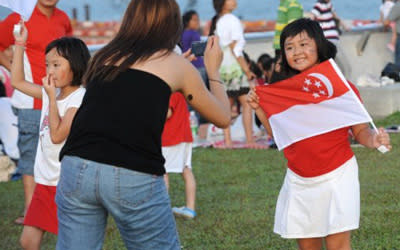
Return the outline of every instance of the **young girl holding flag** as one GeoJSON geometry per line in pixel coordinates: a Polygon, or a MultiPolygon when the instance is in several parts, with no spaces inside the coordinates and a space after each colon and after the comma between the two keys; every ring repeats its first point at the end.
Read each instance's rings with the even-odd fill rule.
{"type": "MultiPolygon", "coordinates": [[[[274,231],[285,238],[296,238],[300,249],[321,249],[325,240],[326,249],[351,249],[350,232],[359,227],[360,200],[357,162],[351,149],[348,137],[349,128],[359,143],[369,148],[377,148],[382,145],[391,150],[390,139],[387,133],[381,128],[377,131],[372,131],[367,123],[352,124],[308,136],[283,146],[285,156],[288,161],[288,167],[284,182],[279,195],[276,208],[274,231]]],[[[336,55],[336,47],[325,38],[323,32],[318,23],[309,19],[303,18],[293,22],[284,28],[280,40],[282,51],[281,71],[287,78],[304,73],[308,73],[310,69],[336,55]]],[[[248,95],[248,101],[251,107],[256,110],[256,114],[270,133],[275,135],[275,140],[280,132],[289,133],[289,127],[299,130],[301,125],[294,123],[286,123],[280,127],[271,126],[272,122],[270,113],[265,111],[264,100],[265,88],[273,88],[284,81],[269,86],[253,88],[248,95]]],[[[347,88],[348,93],[354,91],[358,97],[353,98],[358,102],[359,95],[354,85],[350,84],[351,89],[347,88]]],[[[286,82],[290,87],[295,85],[293,78],[286,82]]],[[[311,120],[304,126],[307,130],[313,125],[311,120]]],[[[302,116],[304,113],[291,114],[295,116],[300,115],[300,119],[308,119],[302,116]]],[[[338,109],[344,110],[352,107],[346,106],[338,109]]],[[[318,79],[314,84],[320,86],[318,79]]],[[[337,85],[342,83],[335,82],[331,85],[337,85]]],[[[327,87],[330,94],[333,90],[327,87]]],[[[353,117],[359,115],[352,112],[353,117]]],[[[285,105],[285,103],[278,103],[277,105],[285,105]]],[[[288,96],[286,101],[293,96],[288,96]]],[[[285,91],[291,91],[288,87],[285,91]]],[[[310,107],[314,105],[302,105],[310,107]]],[[[306,80],[304,84],[310,83],[306,80]]]]}

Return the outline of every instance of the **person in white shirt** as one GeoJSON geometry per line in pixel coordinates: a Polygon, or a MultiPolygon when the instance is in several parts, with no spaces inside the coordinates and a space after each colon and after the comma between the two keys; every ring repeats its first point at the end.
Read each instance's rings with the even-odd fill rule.
{"type": "MultiPolygon", "coordinates": [[[[243,56],[243,50],[245,45],[245,41],[243,32],[243,28],[240,21],[232,12],[237,6],[237,0],[213,0],[213,4],[216,14],[213,18],[210,30],[210,35],[217,34],[220,38],[220,44],[223,50],[224,56],[220,70],[221,79],[227,90],[228,97],[229,97],[232,105],[236,97],[242,108],[242,115],[246,138],[246,147],[251,148],[258,148],[253,136],[252,126],[253,122],[252,111],[246,100],[246,96],[255,79],[254,73],[250,71],[249,67],[243,56]]],[[[233,143],[231,137],[230,128],[224,129],[224,135],[225,143],[219,148],[233,148],[233,143]]]]}

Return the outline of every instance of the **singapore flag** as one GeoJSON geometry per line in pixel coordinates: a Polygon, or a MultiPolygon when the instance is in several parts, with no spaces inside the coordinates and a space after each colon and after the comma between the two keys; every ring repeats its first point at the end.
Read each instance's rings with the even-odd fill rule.
{"type": "Polygon", "coordinates": [[[265,112],[270,123],[274,138],[279,150],[280,150],[298,141],[314,136],[352,125],[363,123],[372,122],[371,118],[360,101],[360,99],[346,80],[333,59],[330,59],[294,76],[294,77],[269,85],[257,86],[256,91],[260,100],[260,106],[265,112]]]}
{"type": "Polygon", "coordinates": [[[20,14],[24,21],[28,21],[32,13],[37,2],[37,0],[0,0],[0,6],[3,6],[10,9],[15,12],[19,14],[20,14]]]}

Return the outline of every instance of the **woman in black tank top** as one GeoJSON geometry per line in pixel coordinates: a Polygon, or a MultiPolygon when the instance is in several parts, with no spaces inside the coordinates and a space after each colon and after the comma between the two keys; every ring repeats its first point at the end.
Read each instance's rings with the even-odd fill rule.
{"type": "Polygon", "coordinates": [[[56,198],[58,209],[59,231],[57,249],[102,249],[108,212],[113,216],[127,248],[154,249],[179,249],[180,245],[168,195],[162,177],[164,173],[164,159],[161,153],[161,136],[168,108],[169,98],[172,92],[179,91],[183,93],[189,103],[209,121],[223,128],[228,127],[230,120],[229,103],[218,73],[222,58],[218,37],[209,37],[204,59],[210,82],[211,93],[206,88],[197,70],[183,57],[173,52],[175,46],[179,41],[182,27],[178,4],[173,0],[132,0],[127,8],[119,31],[115,38],[93,57],[84,79],[87,90],[81,106],[74,119],[69,136],[60,154],[62,162],[61,173],[56,198]]]}

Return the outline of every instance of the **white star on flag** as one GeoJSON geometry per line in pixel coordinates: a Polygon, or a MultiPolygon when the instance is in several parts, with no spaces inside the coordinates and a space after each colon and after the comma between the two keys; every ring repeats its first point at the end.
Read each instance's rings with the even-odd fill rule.
{"type": "Polygon", "coordinates": [[[322,90],[318,92],[321,93],[319,94],[326,95],[325,91],[322,90]]]}
{"type": "Polygon", "coordinates": [[[311,83],[310,79],[306,79],[305,82],[306,83],[304,84],[311,85],[311,83]]]}
{"type": "Polygon", "coordinates": [[[313,95],[314,98],[319,98],[320,96],[318,93],[314,92],[313,95]]]}
{"type": "Polygon", "coordinates": [[[304,86],[303,89],[304,91],[309,92],[309,88],[308,88],[304,86]]]}
{"type": "Polygon", "coordinates": [[[321,87],[321,83],[318,81],[316,81],[315,84],[316,87],[320,88],[321,87]]]}

